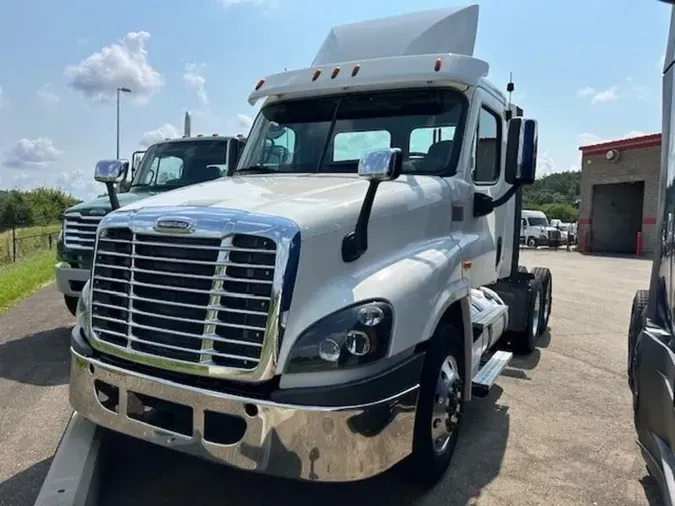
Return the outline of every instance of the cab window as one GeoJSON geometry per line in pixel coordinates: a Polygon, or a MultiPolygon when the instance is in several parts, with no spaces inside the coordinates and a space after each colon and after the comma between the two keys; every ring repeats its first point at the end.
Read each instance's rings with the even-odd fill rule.
{"type": "Polygon", "coordinates": [[[475,161],[472,177],[475,184],[480,185],[490,185],[495,183],[499,180],[501,161],[502,125],[501,118],[495,113],[483,106],[480,112],[477,130],[477,140],[474,153],[475,161]]]}

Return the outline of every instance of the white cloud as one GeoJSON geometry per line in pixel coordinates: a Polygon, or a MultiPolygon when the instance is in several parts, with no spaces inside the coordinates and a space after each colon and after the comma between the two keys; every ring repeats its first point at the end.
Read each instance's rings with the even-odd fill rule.
{"type": "Polygon", "coordinates": [[[590,104],[595,104],[616,100],[620,97],[618,93],[619,89],[616,85],[604,90],[599,90],[589,86],[587,86],[577,91],[577,96],[581,98],[590,98],[590,104]]]}
{"type": "Polygon", "coordinates": [[[4,93],[2,86],[0,86],[0,109],[7,105],[7,100],[4,93]]]}
{"type": "Polygon", "coordinates": [[[208,103],[208,99],[205,87],[205,79],[202,74],[204,64],[188,63],[185,67],[183,78],[184,83],[190,88],[195,90],[201,103],[206,106],[208,103]]]}
{"type": "Polygon", "coordinates": [[[64,72],[70,87],[79,92],[93,102],[99,102],[108,101],[114,98],[117,88],[124,87],[131,89],[134,101],[144,103],[164,86],[165,81],[163,76],[151,66],[148,60],[148,52],[145,47],[146,42],[150,37],[149,32],[128,32],[120,43],[112,44],[101,49],[75,65],[68,66],[64,72]]]}
{"type": "Polygon", "coordinates": [[[56,148],[52,140],[46,137],[42,137],[32,140],[23,138],[16,142],[14,146],[9,149],[5,157],[4,163],[5,167],[16,168],[38,169],[47,167],[50,163],[56,161],[63,152],[56,148]]]}
{"type": "Polygon", "coordinates": [[[60,102],[60,98],[51,90],[51,84],[46,84],[39,88],[37,92],[38,97],[44,104],[48,105],[52,105],[56,104],[60,102]]]}
{"type": "Polygon", "coordinates": [[[161,141],[167,138],[175,138],[180,136],[178,129],[171,124],[167,123],[155,129],[148,131],[143,134],[139,143],[143,146],[147,147],[151,145],[161,141]]]}
{"type": "Polygon", "coordinates": [[[605,143],[610,142],[616,140],[627,139],[635,137],[639,137],[651,134],[648,132],[640,131],[636,130],[632,130],[624,134],[610,139],[591,133],[581,133],[577,135],[577,144],[579,147],[605,143]]]}
{"type": "Polygon", "coordinates": [[[30,190],[39,187],[56,187],[73,196],[80,199],[87,200],[105,192],[105,187],[93,179],[93,172],[88,172],[80,170],[69,172],[62,172],[38,173],[6,171],[0,183],[3,188],[8,188],[22,190],[30,190]]]}
{"type": "Polygon", "coordinates": [[[253,118],[247,115],[243,114],[238,114],[237,117],[237,121],[239,128],[246,130],[247,135],[253,123],[253,118]]]}
{"type": "Polygon", "coordinates": [[[88,200],[95,197],[100,194],[104,193],[105,189],[102,184],[95,181],[93,177],[93,171],[89,172],[80,170],[69,172],[64,172],[58,173],[54,179],[53,185],[67,193],[81,199],[88,200]]]}
{"type": "Polygon", "coordinates": [[[592,133],[581,133],[577,135],[577,146],[585,146],[597,144],[607,142],[604,138],[592,133]]]}
{"type": "Polygon", "coordinates": [[[593,88],[588,86],[578,90],[577,95],[578,96],[583,98],[584,97],[588,97],[594,95],[597,91],[593,88]]]}
{"type": "Polygon", "coordinates": [[[537,176],[538,178],[555,173],[570,171],[576,171],[580,170],[578,165],[572,165],[564,167],[558,166],[548,151],[546,151],[538,155],[537,160],[537,176]]]}
{"type": "Polygon", "coordinates": [[[591,104],[601,103],[616,100],[619,98],[617,93],[618,87],[614,86],[605,90],[597,92],[592,96],[591,100],[591,104]]]}

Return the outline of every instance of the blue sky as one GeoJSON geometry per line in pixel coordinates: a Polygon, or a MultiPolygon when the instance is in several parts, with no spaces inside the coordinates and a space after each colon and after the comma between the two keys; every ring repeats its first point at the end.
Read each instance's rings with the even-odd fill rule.
{"type": "MultiPolygon", "coordinates": [[[[84,198],[102,189],[92,179],[94,161],[115,155],[115,107],[108,90],[128,85],[135,93],[122,97],[121,152],[124,157],[154,139],[182,132],[182,115],[187,108],[193,112],[193,133],[245,133],[255,112],[245,101],[257,79],[267,74],[308,66],[332,25],[414,11],[467,4],[449,0],[199,0],[94,2],[81,0],[31,0],[24,2],[0,1],[0,127],[0,188],[27,188],[40,184],[55,184],[84,198]]],[[[562,2],[535,0],[488,0],[481,2],[476,56],[490,62],[490,79],[503,88],[513,71],[517,100],[528,115],[540,121],[540,173],[579,168],[579,145],[660,130],[660,76],[669,15],[669,6],[657,1],[570,0],[562,2]]]]}

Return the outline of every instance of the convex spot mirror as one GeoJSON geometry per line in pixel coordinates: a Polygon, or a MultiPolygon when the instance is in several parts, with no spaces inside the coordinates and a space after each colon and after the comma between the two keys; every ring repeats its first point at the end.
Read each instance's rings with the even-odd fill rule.
{"type": "Polygon", "coordinates": [[[365,152],[361,155],[358,165],[358,175],[363,178],[373,181],[386,181],[398,178],[402,170],[402,151],[398,148],[383,148],[365,152]]]}
{"type": "Polygon", "coordinates": [[[102,160],[97,163],[95,167],[95,180],[104,183],[117,183],[123,180],[129,167],[129,161],[122,159],[117,160],[102,160]]]}
{"type": "Polygon", "coordinates": [[[536,167],[538,144],[538,124],[536,120],[517,117],[509,120],[508,127],[506,155],[505,179],[508,184],[530,185],[534,182],[536,174],[536,167]]]}

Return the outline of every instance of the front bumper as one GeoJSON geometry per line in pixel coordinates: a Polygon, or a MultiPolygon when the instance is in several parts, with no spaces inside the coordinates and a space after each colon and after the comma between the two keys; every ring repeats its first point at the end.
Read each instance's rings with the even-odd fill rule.
{"type": "Polygon", "coordinates": [[[367,404],[334,406],[303,406],[249,398],[195,387],[130,371],[81,354],[72,347],[70,402],[74,410],[94,423],[115,431],[166,447],[235,467],[287,478],[335,482],[360,480],[376,475],[388,469],[411,453],[419,385],[415,384],[395,395],[367,404]]]}
{"type": "Polygon", "coordinates": [[[89,279],[90,273],[90,269],[72,268],[68,263],[62,262],[56,264],[54,268],[57,287],[59,291],[65,295],[79,298],[82,286],[89,279]]]}

